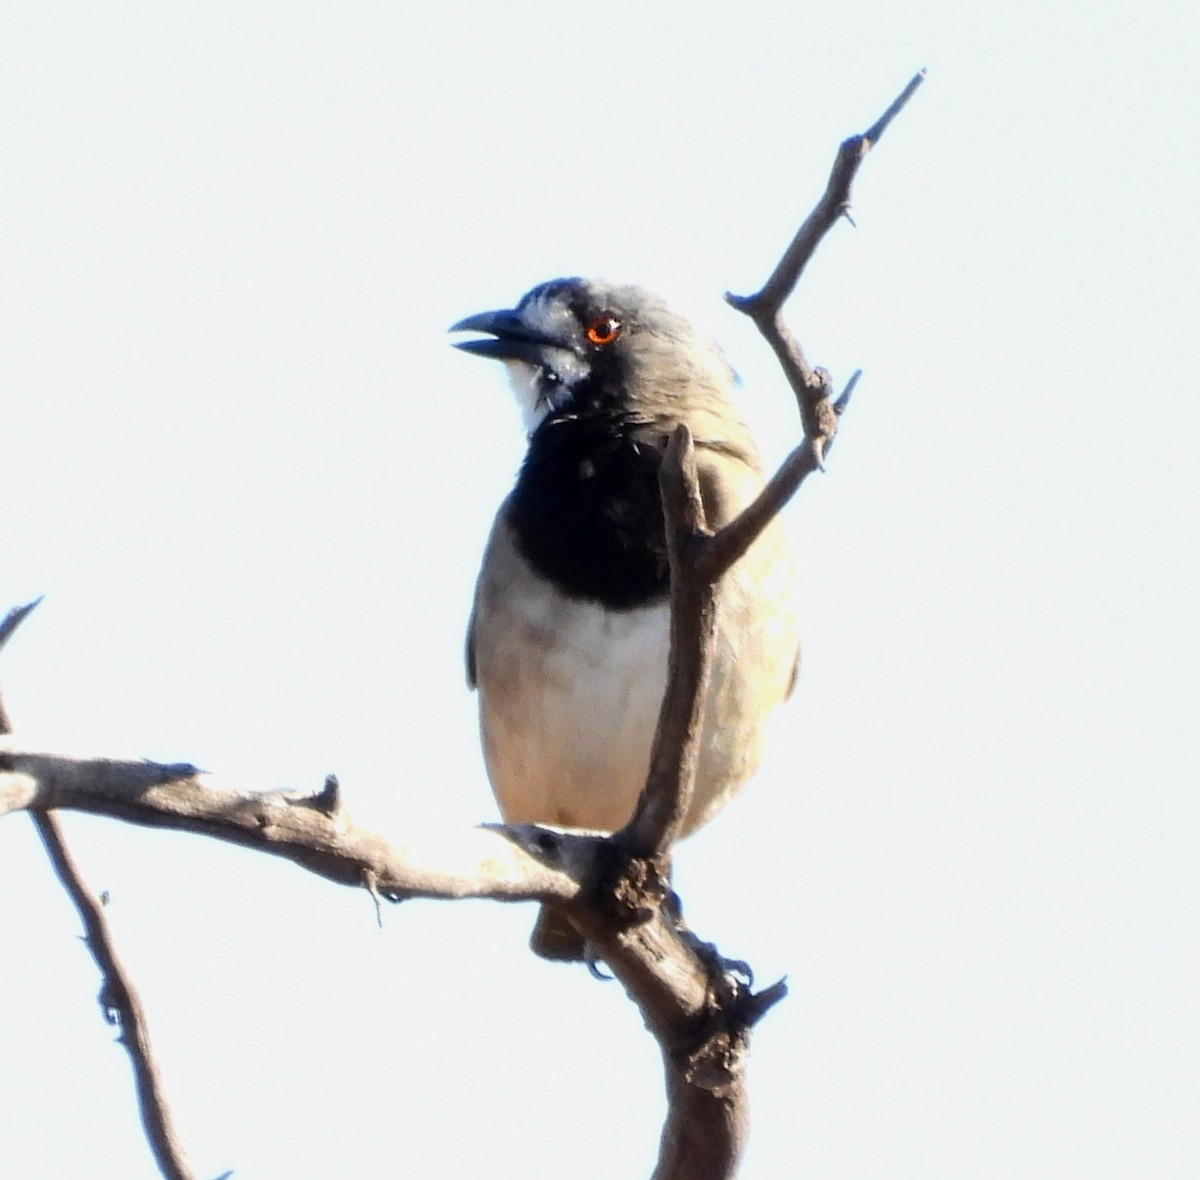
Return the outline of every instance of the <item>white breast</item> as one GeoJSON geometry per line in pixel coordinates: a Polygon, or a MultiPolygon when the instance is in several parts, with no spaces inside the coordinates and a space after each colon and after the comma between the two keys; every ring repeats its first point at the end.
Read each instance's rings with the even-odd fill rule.
{"type": "Polygon", "coordinates": [[[540,822],[614,831],[629,815],[646,776],[650,746],[665,685],[669,618],[665,605],[626,612],[610,612],[594,604],[568,599],[527,573],[517,584],[508,579],[504,591],[492,580],[481,586],[474,631],[484,753],[501,810],[509,822],[540,822]]]}
{"type": "MultiPolygon", "coordinates": [[[[478,588],[472,640],[480,702],[481,731],[488,770],[503,815],[509,822],[538,822],[607,831],[616,830],[628,820],[647,774],[650,748],[665,687],[669,642],[669,609],[666,603],[628,611],[610,611],[594,603],[567,598],[532,573],[516,549],[501,516],[494,529],[478,588]]],[[[758,765],[767,716],[787,695],[796,649],[795,617],[791,609],[790,561],[765,579],[759,567],[753,595],[742,584],[755,568],[755,547],[722,586],[718,602],[717,640],[695,795],[684,831],[698,827],[740,787],[758,765]]]]}

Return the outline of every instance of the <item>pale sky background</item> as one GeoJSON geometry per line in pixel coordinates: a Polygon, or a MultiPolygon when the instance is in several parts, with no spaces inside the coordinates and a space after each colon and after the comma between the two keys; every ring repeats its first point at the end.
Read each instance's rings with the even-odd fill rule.
{"type": "MultiPolygon", "coordinates": [[[[805,654],[800,686],[758,780],[718,823],[680,849],[676,878],[697,931],[792,990],[757,1032],[751,1066],[754,1125],[743,1178],[1194,1177],[1200,1174],[1197,525],[1197,65],[1194,3],[590,4],[64,4],[0,2],[0,505],[0,608],[47,596],[0,662],[5,699],[29,744],[194,762],[263,786],[314,787],[336,770],[354,814],[397,838],[494,819],[460,660],[478,554],[524,444],[500,368],[452,351],[445,328],[557,274],[598,274],[661,288],[709,325],[743,376],[745,404],[776,459],[796,436],[795,412],[767,349],[719,296],[758,285],[823,187],[838,141],[870,124],[920,66],[930,79],[863,168],[851,226],[832,233],[789,311],[809,355],[838,378],[866,370],[828,469],[788,511],[801,556],[805,654]]],[[[649,1174],[664,1106],[658,1054],[620,988],[528,955],[531,907],[420,903],[387,909],[381,933],[369,899],[262,856],[193,838],[67,815],[68,833],[141,988],[182,1136],[203,1175],[272,1180],[362,1176],[629,1178],[649,1174]]],[[[151,1178],[125,1057],[96,1011],[97,976],[27,819],[0,823],[0,1176],[151,1178]]]]}

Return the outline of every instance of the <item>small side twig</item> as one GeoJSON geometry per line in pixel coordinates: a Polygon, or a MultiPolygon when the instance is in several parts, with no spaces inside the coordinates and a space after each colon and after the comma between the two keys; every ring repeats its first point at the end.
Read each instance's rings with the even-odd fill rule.
{"type": "Polygon", "coordinates": [[[53,812],[35,812],[30,814],[57,876],[74,903],[84,925],[86,943],[103,977],[100,999],[105,1018],[120,1029],[119,1040],[128,1051],[134,1073],[140,1114],[149,1145],[162,1175],[170,1180],[194,1180],[195,1174],[175,1129],[151,1044],[145,1015],[137,991],[117,954],[100,901],[85,886],[64,841],[53,812]]]}
{"type": "Polygon", "coordinates": [[[372,900],[378,929],[382,930],[383,926],[382,909],[382,900],[378,887],[378,880],[373,870],[369,867],[364,867],[362,871],[362,883],[372,900]]]}
{"type": "MultiPolygon", "coordinates": [[[[117,955],[100,900],[86,887],[67,847],[59,823],[51,811],[31,811],[30,816],[58,878],[77,909],[85,930],[85,941],[102,975],[101,1004],[106,1021],[120,1027],[119,1039],[129,1053],[134,1073],[139,1109],[146,1136],[161,1174],[169,1180],[195,1180],[195,1174],[174,1128],[148,1032],[144,1011],[133,983],[117,955]]],[[[0,624],[0,650],[22,622],[42,600],[11,609],[0,624]]],[[[0,734],[12,733],[11,723],[0,698],[0,734]]]]}
{"type": "Polygon", "coordinates": [[[777,509],[787,502],[808,475],[823,468],[825,457],[834,440],[840,415],[846,408],[857,373],[836,403],[831,397],[831,378],[823,369],[810,367],[794,335],[781,319],[782,306],[793,292],[801,274],[827,232],[849,211],[852,184],[865,157],[925,79],[925,70],[920,70],[868,131],[845,140],[839,147],[824,194],[796,234],[775,269],[760,290],[749,297],[726,293],[729,304],[751,318],[774,352],[797,399],[806,440],[789,457],[758,499],[726,531],[729,535],[715,545],[737,559],[777,509]]]}
{"type": "MultiPolygon", "coordinates": [[[[852,183],[865,157],[925,79],[926,73],[923,68],[910,81],[880,118],[864,133],[849,137],[840,146],[824,193],[797,232],[770,276],[758,292],[747,297],[726,293],[726,300],[736,309],[748,315],[762,327],[762,322],[773,320],[793,291],[804,269],[827,232],[849,209],[852,183]]],[[[796,346],[795,355],[806,374],[811,372],[796,346]]]]}

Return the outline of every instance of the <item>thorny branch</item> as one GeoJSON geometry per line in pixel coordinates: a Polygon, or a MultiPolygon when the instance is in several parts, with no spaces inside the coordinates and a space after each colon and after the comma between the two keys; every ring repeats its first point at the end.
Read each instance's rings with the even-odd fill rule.
{"type": "Polygon", "coordinates": [[[529,825],[491,825],[441,845],[396,846],[351,822],[332,778],[314,795],[250,792],[224,786],[188,766],[70,759],[0,748],[0,813],[25,808],[76,807],[151,826],[178,827],[282,856],[311,871],[395,902],[411,896],[536,900],[559,905],[637,1003],[663,1054],[669,1107],[653,1180],[728,1180],[735,1172],[749,1125],[744,1065],[752,1027],[787,991],[782,981],[754,994],[738,968],[685,930],[662,899],[670,849],[690,799],[712,646],[714,587],[813,471],[821,469],[858,373],[835,401],[829,374],[809,366],[780,312],[821,239],[848,210],[851,184],[866,154],[924,79],[922,70],[870,130],[840,145],[827,188],[762,289],[750,297],[726,296],[732,305],[752,318],[775,353],[797,398],[805,437],[751,505],[721,531],[710,533],[701,503],[691,437],[683,427],[670,442],[660,475],[671,563],[672,625],[669,674],[646,786],[627,828],[608,838],[529,825]]]}
{"type": "Polygon", "coordinates": [[[686,702],[702,695],[709,661],[695,650],[711,644],[711,599],[716,584],[773,520],[810,473],[821,468],[859,375],[855,372],[841,396],[834,401],[829,373],[809,366],[795,338],[782,320],[782,308],[822,239],[849,207],[851,184],[865,156],[925,78],[921,70],[869,131],[846,139],[839,148],[826,189],[762,289],[752,296],[725,296],[732,306],[752,318],[778,358],[798,401],[805,436],[754,501],[715,535],[706,528],[686,428],[681,428],[664,460],[661,477],[672,568],[672,620],[671,669],[652,754],[651,774],[634,816],[618,838],[631,855],[662,856],[672,844],[690,800],[692,777],[681,768],[694,766],[695,752],[701,722],[686,708],[686,702]],[[668,764],[677,768],[674,780],[666,770],[668,764]]]}
{"type": "MultiPolygon", "coordinates": [[[[841,396],[834,401],[829,373],[809,367],[795,338],[782,320],[782,308],[823,237],[849,209],[851,185],[864,157],[925,78],[921,70],[868,132],[842,142],[825,191],[762,289],[750,297],[726,296],[731,305],[751,317],[776,355],[797,399],[805,436],[752,504],[717,533],[710,532],[703,516],[691,438],[681,426],[664,458],[661,481],[671,568],[671,643],[668,682],[651,756],[651,771],[632,819],[612,840],[631,864],[640,857],[659,865],[666,859],[691,800],[703,713],[703,701],[712,661],[715,589],[720,579],[747,550],[811,473],[821,468],[859,374],[853,376],[841,396]]],[[[693,1062],[672,1054],[662,1040],[670,1101],[655,1180],[673,1180],[677,1177],[731,1177],[736,1169],[748,1121],[742,1058],[752,1024],[787,991],[782,981],[755,997],[730,974],[722,975],[726,988],[718,1007],[729,1017],[742,1004],[757,1002],[753,1019],[731,1020],[731,1058],[719,1072],[722,1102],[713,1110],[713,1090],[693,1071],[693,1062]]]]}

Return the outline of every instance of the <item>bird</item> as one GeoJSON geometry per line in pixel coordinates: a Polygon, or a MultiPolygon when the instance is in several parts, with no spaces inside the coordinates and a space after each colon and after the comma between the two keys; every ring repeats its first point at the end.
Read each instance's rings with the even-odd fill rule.
{"type": "MultiPolygon", "coordinates": [[[[535,285],[514,307],[467,316],[449,330],[476,334],[453,343],[465,353],[503,361],[523,419],[528,445],[514,485],[496,514],[478,574],[466,641],[467,684],[477,692],[481,742],[488,777],[504,820],[612,833],[629,821],[645,781],[668,670],[670,575],[658,475],[667,443],[681,423],[691,429],[701,494],[710,527],[724,526],[754,499],[766,482],[756,443],[734,400],[736,377],[718,346],[660,297],[639,286],[570,276],[535,285]]],[[[707,822],[745,785],[760,763],[770,717],[792,692],[799,660],[795,569],[784,527],[775,519],[723,579],[717,590],[715,644],[693,795],[679,834],[688,835],[707,822]]],[[[543,906],[530,943],[544,959],[584,960],[585,943],[565,917],[543,906]]]]}

